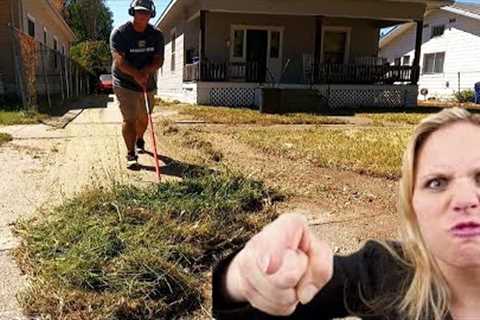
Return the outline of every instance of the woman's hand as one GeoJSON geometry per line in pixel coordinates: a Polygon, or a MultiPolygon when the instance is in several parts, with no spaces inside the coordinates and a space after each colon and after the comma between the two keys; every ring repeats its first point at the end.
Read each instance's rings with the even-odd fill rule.
{"type": "Polygon", "coordinates": [[[310,302],[313,298],[331,278],[333,274],[333,252],[325,242],[315,239],[308,227],[306,219],[300,215],[288,214],[280,217],[252,238],[233,260],[228,268],[225,278],[225,291],[230,299],[237,302],[248,302],[257,309],[272,315],[279,316],[291,315],[295,310],[299,302],[303,304],[310,302]]]}

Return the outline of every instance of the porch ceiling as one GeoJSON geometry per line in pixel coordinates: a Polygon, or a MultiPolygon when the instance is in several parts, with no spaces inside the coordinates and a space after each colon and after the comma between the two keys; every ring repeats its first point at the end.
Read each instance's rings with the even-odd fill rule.
{"type": "Polygon", "coordinates": [[[308,0],[304,1],[278,0],[233,1],[215,0],[203,0],[209,11],[217,11],[268,14],[295,15],[304,15],[308,16],[317,15],[335,17],[368,18],[372,19],[404,21],[409,20],[422,19],[426,6],[425,2],[409,2],[378,0],[362,0],[361,3],[357,0],[338,0],[334,1],[326,0],[308,0]]]}
{"type": "Polygon", "coordinates": [[[171,0],[169,4],[157,21],[157,26],[167,28],[179,20],[183,21],[192,17],[200,10],[224,12],[231,12],[263,14],[296,15],[303,15],[308,16],[317,15],[337,17],[366,18],[379,20],[398,21],[406,21],[419,20],[423,19],[426,7],[444,5],[452,0],[338,0],[334,1],[328,0],[307,0],[303,1],[289,0],[261,0],[239,1],[211,0],[171,0]]]}

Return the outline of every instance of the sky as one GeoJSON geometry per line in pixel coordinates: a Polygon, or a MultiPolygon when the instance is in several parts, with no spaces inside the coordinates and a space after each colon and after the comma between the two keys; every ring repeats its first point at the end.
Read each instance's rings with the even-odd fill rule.
{"type": "MultiPolygon", "coordinates": [[[[128,10],[131,0],[105,0],[106,4],[112,11],[114,15],[114,28],[122,24],[130,19],[130,17],[128,14],[128,10]]],[[[154,0],[157,8],[157,17],[151,21],[154,22],[158,18],[170,1],[171,0],[154,0]]],[[[463,2],[480,3],[480,0],[469,0],[467,1],[460,1],[463,2]]]]}
{"type": "MultiPolygon", "coordinates": [[[[114,17],[114,28],[126,22],[132,18],[128,15],[128,11],[131,1],[132,0],[105,0],[105,2],[110,9],[113,13],[114,17]]],[[[160,15],[171,0],[155,0],[154,2],[156,6],[157,10],[157,17],[152,19],[151,23],[155,22],[160,15]]]]}

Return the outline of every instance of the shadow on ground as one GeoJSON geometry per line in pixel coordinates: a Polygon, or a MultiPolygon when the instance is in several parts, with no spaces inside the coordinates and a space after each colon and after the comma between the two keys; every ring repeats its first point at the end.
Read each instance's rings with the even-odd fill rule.
{"type": "MultiPolygon", "coordinates": [[[[158,160],[164,163],[164,165],[160,167],[160,172],[162,175],[183,178],[194,175],[197,173],[204,173],[207,171],[213,174],[214,170],[201,166],[193,164],[182,162],[163,155],[157,154],[158,160]]],[[[139,164],[131,168],[132,171],[148,171],[155,172],[156,168],[154,166],[144,165],[139,163],[139,164]]],[[[154,158],[154,153],[149,151],[145,151],[144,153],[154,158]]]]}
{"type": "Polygon", "coordinates": [[[68,111],[72,110],[85,109],[89,109],[106,108],[109,102],[112,102],[114,98],[106,94],[98,95],[91,95],[65,101],[64,103],[60,105],[54,102],[54,107],[50,108],[43,106],[39,106],[39,112],[47,114],[51,116],[57,117],[65,115],[68,111]]]}

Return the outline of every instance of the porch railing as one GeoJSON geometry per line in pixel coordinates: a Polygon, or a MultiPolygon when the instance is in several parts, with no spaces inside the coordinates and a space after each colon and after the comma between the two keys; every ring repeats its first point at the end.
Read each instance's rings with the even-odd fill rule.
{"type": "Polygon", "coordinates": [[[314,83],[323,84],[392,84],[398,82],[414,82],[416,73],[418,68],[411,66],[372,65],[359,65],[349,64],[345,65],[339,64],[320,64],[315,68],[316,72],[313,81],[314,83]]]}
{"type": "Polygon", "coordinates": [[[185,65],[184,70],[184,81],[216,81],[220,82],[227,81],[256,82],[265,82],[266,68],[261,66],[261,63],[257,62],[235,63],[217,63],[208,61],[206,62],[198,62],[185,65]]]}
{"type": "MultiPolygon", "coordinates": [[[[312,68],[314,72],[307,75],[305,81],[314,84],[381,84],[408,83],[414,83],[419,73],[418,67],[410,66],[375,65],[341,64],[319,64],[312,68]]],[[[256,82],[260,83],[266,81],[266,68],[258,62],[233,63],[197,62],[198,63],[184,65],[184,81],[211,81],[220,82],[227,81],[256,82]]]]}

